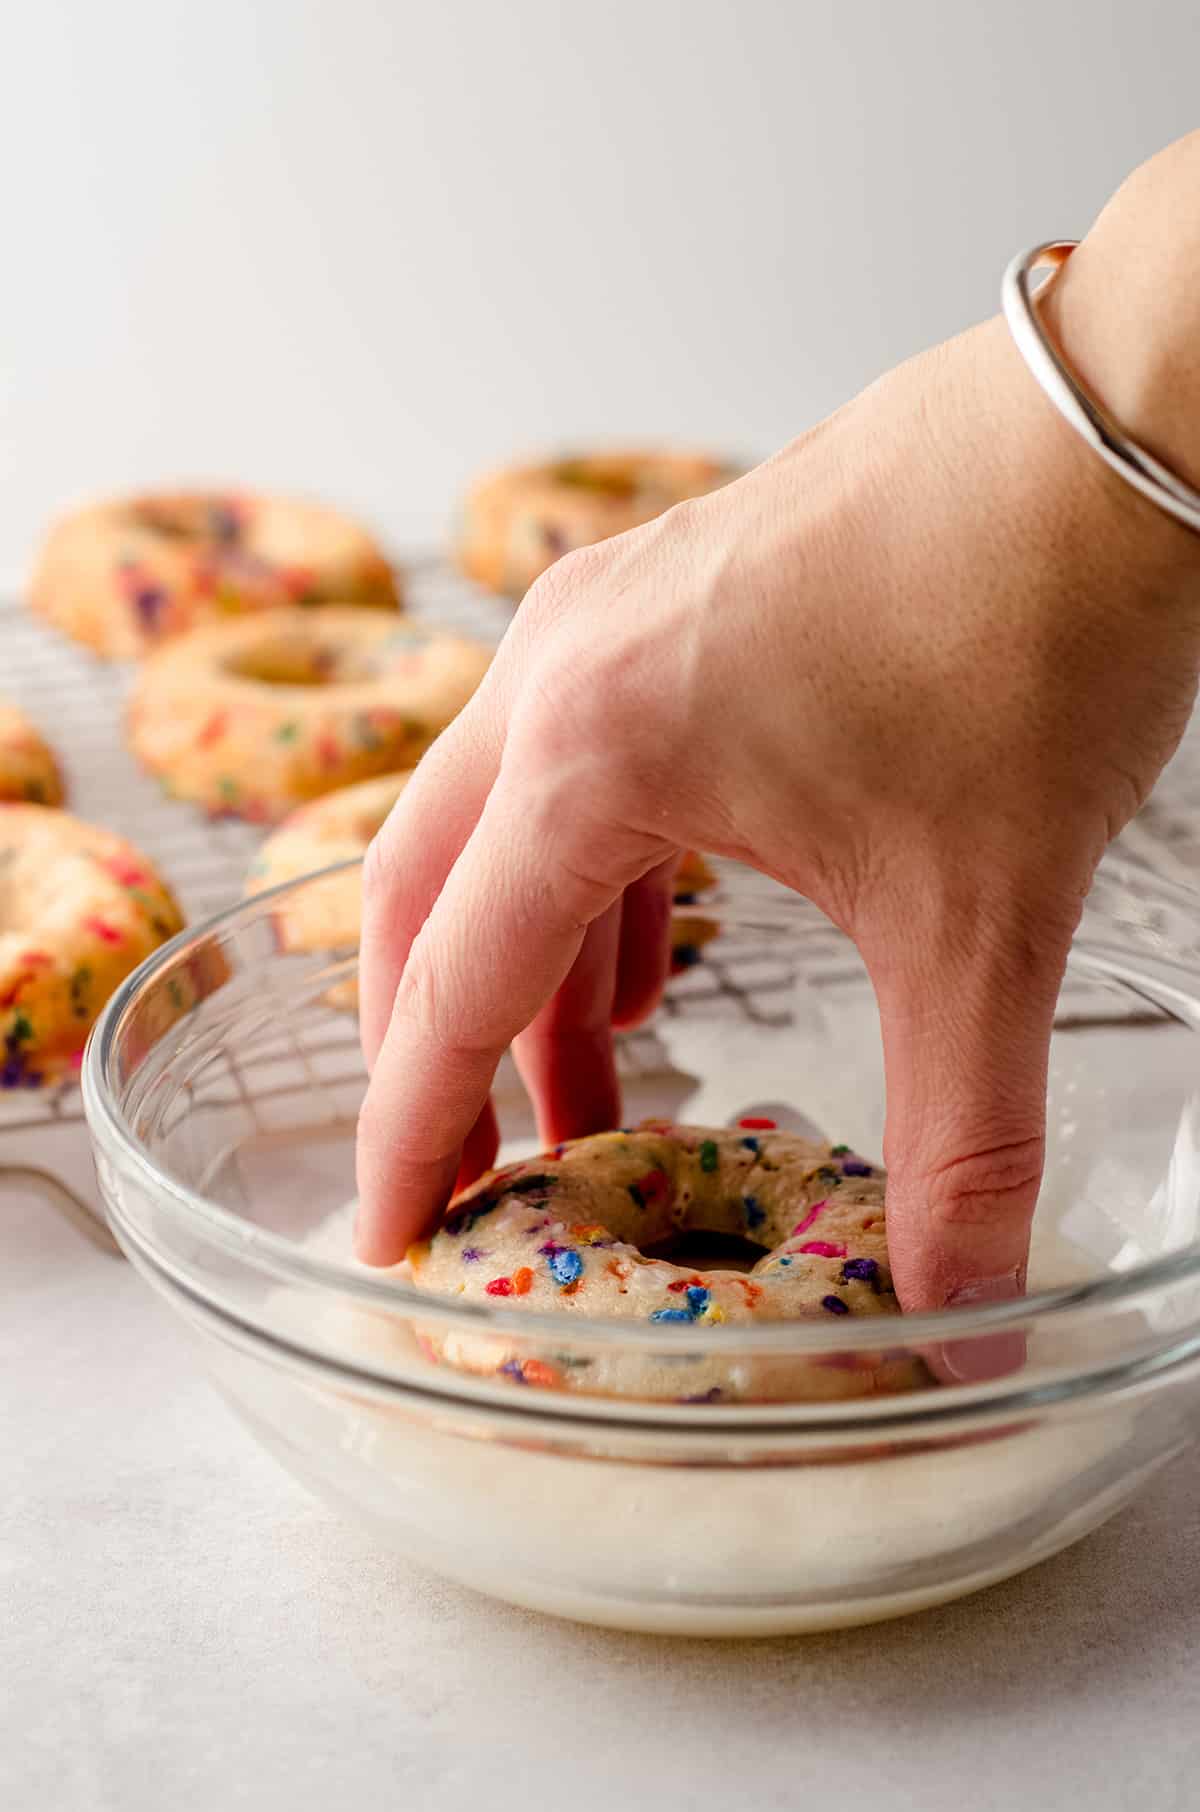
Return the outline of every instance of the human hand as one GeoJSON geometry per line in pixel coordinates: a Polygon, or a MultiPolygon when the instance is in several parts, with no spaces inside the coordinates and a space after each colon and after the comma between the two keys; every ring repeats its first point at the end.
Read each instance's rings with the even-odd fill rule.
{"type": "MultiPolygon", "coordinates": [[[[889,1240],[898,1294],[908,1310],[1019,1293],[1043,1159],[1046,1066],[1053,1010],[1067,949],[1099,854],[1146,795],[1186,724],[1194,695],[1200,612],[1200,544],[1118,482],[1053,414],[995,320],[901,368],[742,480],[626,536],[564,558],[528,594],[480,692],[424,761],[367,860],[362,954],[362,1035],[372,1077],[359,1130],[360,1256],[393,1263],[445,1201],[466,1150],[467,1173],[489,1163],[495,1135],[485,1104],[497,1062],[511,1040],[547,1144],[613,1124],[619,1116],[611,1028],[648,1010],[665,976],[671,875],[680,850],[694,845],[749,863],[809,897],[856,941],[877,991],[886,1053],[889,1240]]],[[[1098,292],[1112,280],[1092,258],[1098,292]]]]}

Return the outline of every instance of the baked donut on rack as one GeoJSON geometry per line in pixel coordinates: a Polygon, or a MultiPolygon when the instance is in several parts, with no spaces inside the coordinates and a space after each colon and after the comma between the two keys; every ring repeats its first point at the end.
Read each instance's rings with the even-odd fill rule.
{"type": "Polygon", "coordinates": [[[111,659],[137,658],[162,641],[212,619],[293,604],[345,603],[396,609],[399,599],[396,580],[378,545],[364,528],[338,511],[314,502],[227,490],[147,493],[91,505],[66,516],[50,530],[30,582],[30,601],[34,610],[72,637],[111,659]]]}
{"type": "Polygon", "coordinates": [[[582,1138],[487,1176],[457,1198],[442,1229],[407,1253],[407,1265],[418,1288],[446,1297],[509,1304],[563,1319],[562,1339],[533,1346],[516,1333],[424,1333],[431,1357],[466,1370],[567,1390],[684,1401],[791,1397],[803,1400],[854,1397],[910,1388],[924,1375],[921,1362],[896,1351],[726,1358],[711,1341],[653,1357],[632,1340],[619,1346],[586,1343],[589,1319],[679,1325],[695,1329],[807,1319],[832,1323],[843,1318],[899,1314],[888,1265],[883,1172],[842,1145],[818,1143],[777,1130],[769,1120],[720,1129],[647,1121],[637,1128],[582,1138]],[[688,1268],[652,1253],[675,1236],[700,1233],[749,1242],[763,1252],[749,1271],[688,1268]],[[571,1349],[571,1322],[581,1346],[571,1349]]]}
{"type": "MultiPolygon", "coordinates": [[[[248,874],[244,894],[249,897],[286,882],[361,857],[385,821],[410,777],[410,770],[378,776],[338,790],[295,809],[262,844],[248,874]]],[[[285,948],[306,950],[354,948],[359,941],[362,910],[361,868],[329,876],[306,889],[280,915],[285,928],[285,948]]]]}
{"type": "MultiPolygon", "coordinates": [[[[245,894],[248,898],[281,884],[363,856],[370,841],[380,829],[411,775],[408,770],[376,777],[326,795],[294,810],[263,843],[246,878],[245,894]]],[[[362,913],[362,872],[360,866],[316,880],[290,896],[275,910],[275,933],[280,947],[291,952],[352,951],[359,945],[362,913]]],[[[336,984],[325,996],[331,1006],[353,1010],[358,1005],[357,977],[336,984]]]]}
{"type": "Polygon", "coordinates": [[[265,823],[278,822],[297,804],[369,777],[410,767],[467,702],[490,664],[487,648],[413,621],[368,609],[327,606],[308,610],[291,608],[202,628],[154,653],[138,672],[128,714],[129,746],[174,797],[197,803],[213,815],[231,815],[265,823]]]}
{"type": "Polygon", "coordinates": [[[38,730],[17,708],[0,700],[0,801],[15,801],[54,806],[61,805],[64,795],[61,774],[55,756],[38,730]]]}
{"type": "Polygon", "coordinates": [[[565,552],[593,544],[647,522],[681,501],[710,492],[739,474],[736,469],[708,454],[645,450],[627,450],[567,456],[543,463],[513,466],[477,480],[464,500],[457,546],[457,561],[466,575],[493,591],[519,599],[546,569],[565,552]]]}
{"type": "Polygon", "coordinates": [[[183,920],[172,894],[148,860],[123,838],[58,811],[35,805],[5,804],[0,805],[0,1089],[28,1088],[55,1081],[77,1069],[89,1029],[114,989],[147,955],[182,928],[183,920]]]}

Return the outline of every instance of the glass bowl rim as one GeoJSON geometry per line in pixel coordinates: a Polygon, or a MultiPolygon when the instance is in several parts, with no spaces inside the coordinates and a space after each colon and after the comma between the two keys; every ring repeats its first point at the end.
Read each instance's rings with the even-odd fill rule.
{"type": "MultiPolygon", "coordinates": [[[[563,1339],[561,1316],[446,1298],[416,1288],[385,1268],[378,1271],[303,1251],[291,1240],[250,1223],[161,1170],[127,1124],[109,1079],[120,1025],[143,990],[184,953],[246,916],[259,916],[274,903],[317,882],[363,868],[355,856],[240,899],[186,928],[149,955],[115,990],[92,1029],[85,1051],[80,1081],[90,1137],[108,1162],[135,1175],[185,1221],[193,1234],[284,1283],[345,1293],[367,1305],[459,1327],[465,1331],[519,1333],[531,1338],[563,1339]]],[[[685,1338],[690,1351],[827,1352],[933,1344],[1025,1325],[1084,1309],[1122,1307],[1143,1295],[1200,1276],[1200,1239],[1138,1266],[1000,1302],[906,1315],[856,1319],[850,1328],[803,1320],[698,1329],[630,1322],[619,1317],[586,1317],[573,1324],[581,1343],[630,1345],[676,1352],[685,1338]]],[[[681,916],[694,916],[698,910],[726,925],[764,928],[773,918],[773,928],[804,934],[797,907],[817,908],[766,879],[779,892],[746,893],[733,903],[699,898],[682,909],[681,916]]],[[[1141,895],[1196,913],[1196,894],[1139,863],[1110,853],[1102,861],[1096,877],[1126,877],[1141,895]]],[[[811,926],[852,942],[820,914],[811,926]]],[[[1200,964],[1189,973],[1200,1014],[1200,964]]],[[[1125,979],[1111,961],[1101,967],[1109,979],[1125,979]]],[[[1072,944],[1072,956],[1087,956],[1087,938],[1072,944]]],[[[1170,964],[1182,973],[1184,964],[1174,955],[1170,964]]]]}

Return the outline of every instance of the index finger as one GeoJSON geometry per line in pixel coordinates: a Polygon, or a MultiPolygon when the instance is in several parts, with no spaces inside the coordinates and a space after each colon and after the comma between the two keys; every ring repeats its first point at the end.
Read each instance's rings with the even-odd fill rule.
{"type": "Polygon", "coordinates": [[[523,788],[502,765],[482,813],[410,949],[359,1120],[357,1252],[366,1263],[395,1263],[443,1206],[452,1188],[462,1146],[485,1103],[500,1057],[564,982],[582,946],[585,931],[648,864],[643,850],[609,838],[607,849],[578,809],[565,810],[553,787],[523,788]]]}

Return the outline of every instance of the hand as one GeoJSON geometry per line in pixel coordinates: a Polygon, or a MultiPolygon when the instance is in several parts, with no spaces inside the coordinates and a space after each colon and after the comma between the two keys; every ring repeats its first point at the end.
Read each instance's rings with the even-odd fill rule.
{"type": "MultiPolygon", "coordinates": [[[[562,559],[527,596],[479,694],[426,758],[367,860],[362,958],[362,1031],[371,1080],[359,1131],[360,1256],[393,1263],[445,1202],[467,1147],[466,1172],[486,1165],[495,1146],[487,1089],[511,1040],[547,1143],[614,1124],[619,1115],[611,1025],[638,1018],[656,999],[665,973],[671,873],[681,848],[694,845],[749,863],[809,897],[856,941],[877,991],[885,1041],[890,1244],[898,1294],[909,1310],[1019,1293],[1043,1161],[1046,1066],[1054,1003],[1083,898],[1102,850],[1144,798],[1186,725],[1195,691],[1200,613],[1200,542],[1122,485],[1056,417],[995,320],[904,366],[744,479],[628,535],[562,559]]],[[[1093,308],[1107,307],[1113,271],[1089,252],[1093,308]]],[[[1078,281],[1071,309],[1089,319],[1078,281]]]]}

